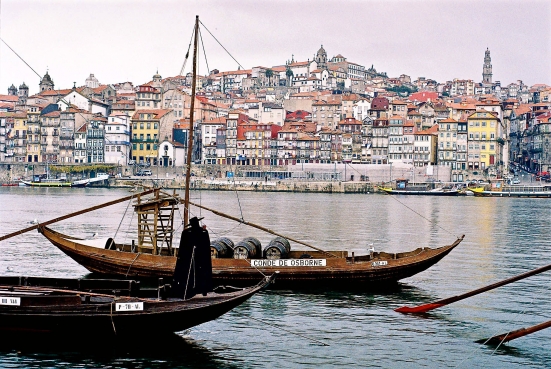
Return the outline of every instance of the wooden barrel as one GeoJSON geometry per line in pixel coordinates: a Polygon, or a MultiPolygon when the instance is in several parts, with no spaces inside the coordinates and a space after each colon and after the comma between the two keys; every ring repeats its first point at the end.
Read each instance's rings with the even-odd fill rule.
{"type": "Polygon", "coordinates": [[[234,243],[228,238],[223,237],[214,240],[210,242],[211,254],[211,258],[228,258],[233,256],[234,243]]]}
{"type": "Polygon", "coordinates": [[[264,258],[269,259],[283,259],[287,258],[291,248],[289,241],[286,239],[279,236],[270,241],[269,245],[264,248],[263,254],[264,258]]]}
{"type": "Polygon", "coordinates": [[[243,240],[243,241],[250,242],[255,245],[256,251],[256,257],[260,258],[262,255],[262,247],[261,242],[257,239],[253,237],[248,237],[244,239],[243,240]]]}
{"type": "Polygon", "coordinates": [[[260,241],[252,237],[248,237],[241,241],[236,244],[234,250],[233,259],[249,259],[257,257],[262,254],[258,251],[260,247],[260,241]]]}

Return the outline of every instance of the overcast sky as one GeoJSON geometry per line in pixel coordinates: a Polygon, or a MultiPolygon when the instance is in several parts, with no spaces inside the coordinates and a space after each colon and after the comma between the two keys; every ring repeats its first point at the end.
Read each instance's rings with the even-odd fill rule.
{"type": "MultiPolygon", "coordinates": [[[[537,83],[551,84],[551,0],[476,0],[361,0],[268,0],[149,0],[0,0],[0,37],[9,45],[42,77],[48,69],[56,88],[70,88],[75,81],[79,87],[92,72],[103,83],[132,82],[136,85],[150,81],[157,70],[164,77],[178,75],[184,61],[196,15],[243,67],[282,65],[294,55],[296,61],[312,59],[322,43],[329,58],[340,53],[352,62],[386,72],[393,78],[405,73],[415,79],[421,76],[443,82],[457,78],[481,82],[484,53],[487,47],[491,50],[494,80],[506,85],[519,79],[530,85],[537,83]]],[[[24,82],[29,86],[31,94],[38,92],[39,77],[1,42],[0,47],[0,94],[7,94],[7,89],[12,83],[18,86],[24,82]]],[[[238,65],[203,28],[202,35],[209,69],[236,70],[238,65]]],[[[207,74],[207,68],[202,55],[200,73],[207,74]]],[[[190,71],[191,60],[184,71],[190,71]]]]}

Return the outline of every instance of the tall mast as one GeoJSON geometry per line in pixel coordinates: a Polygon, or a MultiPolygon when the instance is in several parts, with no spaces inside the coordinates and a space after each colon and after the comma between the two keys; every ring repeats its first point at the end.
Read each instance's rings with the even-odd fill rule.
{"type": "Polygon", "coordinates": [[[189,209],[190,195],[189,191],[190,187],[191,167],[193,146],[193,136],[194,114],[194,110],[196,91],[197,65],[198,34],[199,26],[199,18],[197,15],[196,18],[194,32],[194,44],[193,61],[192,84],[192,88],[190,112],[190,123],[188,133],[188,149],[187,153],[186,176],[184,207],[184,227],[189,223],[189,209]]]}

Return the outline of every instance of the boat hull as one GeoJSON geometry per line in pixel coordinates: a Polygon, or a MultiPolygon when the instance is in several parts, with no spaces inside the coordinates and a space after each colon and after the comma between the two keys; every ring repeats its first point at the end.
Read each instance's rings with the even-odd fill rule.
{"type": "Polygon", "coordinates": [[[477,188],[471,189],[475,196],[480,197],[505,197],[528,198],[551,198],[551,188],[546,186],[541,188],[533,187],[528,187],[524,188],[520,187],[516,189],[510,189],[506,188],[499,190],[490,191],[483,188],[477,188]]]}
{"type": "Polygon", "coordinates": [[[179,299],[169,299],[145,298],[88,293],[84,291],[78,291],[37,287],[5,285],[0,287],[0,296],[4,298],[17,297],[17,306],[0,304],[0,332],[59,334],[74,336],[116,337],[167,333],[181,331],[215,319],[239,305],[272,282],[270,278],[266,278],[253,287],[235,290],[228,293],[209,293],[205,296],[199,295],[187,300],[179,299]],[[140,306],[134,310],[131,308],[119,309],[116,304],[127,306],[140,306]]]}
{"type": "MultiPolygon", "coordinates": [[[[296,265],[284,266],[251,266],[251,260],[227,258],[212,259],[212,276],[214,285],[225,285],[244,286],[249,285],[263,274],[268,275],[278,272],[277,281],[270,287],[275,288],[314,288],[330,286],[340,288],[376,288],[386,284],[393,284],[402,279],[410,277],[427,269],[447,255],[463,240],[462,236],[452,244],[438,248],[419,248],[410,252],[394,254],[375,253],[373,259],[368,256],[360,257],[344,257],[345,252],[332,252],[338,257],[330,257],[318,251],[308,252],[291,252],[291,257],[296,265]],[[309,260],[323,260],[326,265],[307,265],[309,260]],[[301,255],[312,259],[300,259],[301,255]]],[[[172,276],[176,261],[176,257],[102,249],[81,244],[79,240],[61,234],[46,227],[41,227],[40,231],[51,242],[67,255],[90,271],[102,274],[127,277],[147,278],[172,276]]]]}
{"type": "Polygon", "coordinates": [[[34,187],[85,187],[87,186],[89,182],[88,181],[84,182],[34,182],[21,180],[21,184],[22,182],[25,186],[34,187]]]}
{"type": "Polygon", "coordinates": [[[460,190],[438,191],[431,191],[403,190],[398,190],[386,189],[382,188],[383,191],[388,194],[397,195],[412,195],[435,196],[456,196],[460,194],[460,190]]]}

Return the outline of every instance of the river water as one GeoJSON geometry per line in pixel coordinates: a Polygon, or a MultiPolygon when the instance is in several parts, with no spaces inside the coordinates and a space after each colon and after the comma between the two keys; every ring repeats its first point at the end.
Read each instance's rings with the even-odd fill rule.
{"type": "MultiPolygon", "coordinates": [[[[396,313],[393,309],[405,305],[413,306],[456,295],[551,263],[549,221],[551,217],[551,201],[544,199],[449,197],[396,197],[374,194],[313,194],[233,192],[192,192],[192,200],[328,250],[344,249],[365,253],[372,242],[376,250],[390,252],[409,251],[421,246],[434,247],[452,243],[458,235],[465,234],[465,239],[458,248],[430,269],[403,281],[394,290],[373,292],[320,290],[308,291],[265,291],[218,319],[172,336],[151,340],[139,338],[132,342],[105,343],[99,336],[93,345],[81,346],[75,339],[64,342],[21,342],[4,335],[0,341],[0,368],[410,368],[551,368],[550,328],[519,339],[498,348],[477,344],[476,340],[551,320],[550,271],[447,306],[420,317],[396,313]]],[[[78,210],[128,195],[125,189],[40,189],[0,187],[0,236],[27,227],[32,220],[44,221],[78,210]]],[[[18,275],[64,277],[84,277],[87,272],[34,231],[0,242],[0,275],[18,275]]],[[[117,240],[129,239],[135,231],[127,202],[60,222],[51,228],[73,235],[89,237],[96,232],[99,237],[116,236],[117,240]]],[[[268,243],[272,236],[208,213],[195,211],[196,215],[203,216],[213,238],[226,235],[236,242],[249,235],[268,243]]]]}

